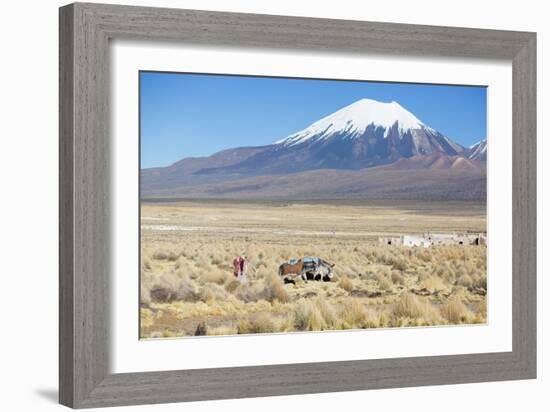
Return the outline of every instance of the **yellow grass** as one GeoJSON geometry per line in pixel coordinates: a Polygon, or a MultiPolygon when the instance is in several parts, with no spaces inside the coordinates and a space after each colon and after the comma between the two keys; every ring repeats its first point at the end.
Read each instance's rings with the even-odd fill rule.
{"type": "Polygon", "coordinates": [[[467,323],[472,318],[472,314],[468,308],[457,298],[452,298],[447,301],[440,309],[441,315],[451,323],[454,324],[463,323],[467,323]]]}
{"type": "Polygon", "coordinates": [[[351,292],[353,289],[354,288],[353,283],[346,275],[342,275],[339,280],[339,286],[343,289],[348,292],[351,292]]]}
{"type": "Polygon", "coordinates": [[[439,315],[433,305],[417,296],[409,293],[404,293],[401,298],[393,307],[392,316],[396,319],[412,319],[425,321],[428,324],[437,324],[439,320],[439,315]]]}
{"type": "Polygon", "coordinates": [[[262,333],[472,323],[485,323],[487,317],[485,292],[487,287],[485,246],[442,246],[426,248],[410,248],[378,245],[378,237],[406,233],[472,231],[485,231],[484,208],[472,204],[402,205],[398,207],[332,204],[259,204],[186,202],[170,204],[142,204],[141,281],[141,334],[144,338],[201,334],[212,335],[231,335],[239,333],[262,333]],[[315,255],[335,264],[333,281],[329,282],[304,281],[295,277],[296,284],[284,284],[278,274],[278,266],[289,259],[315,255]],[[241,283],[233,276],[232,259],[244,252],[248,260],[247,283],[241,283]]]}

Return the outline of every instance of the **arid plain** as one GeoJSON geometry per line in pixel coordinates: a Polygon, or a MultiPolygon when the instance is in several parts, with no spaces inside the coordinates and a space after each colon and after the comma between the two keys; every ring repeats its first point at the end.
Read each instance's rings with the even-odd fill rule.
{"type": "Polygon", "coordinates": [[[201,201],[141,201],[141,291],[140,318],[142,338],[334,330],[366,328],[447,325],[486,323],[486,295],[487,291],[486,246],[456,245],[417,247],[380,245],[379,237],[428,232],[443,233],[486,232],[486,204],[475,202],[430,202],[366,201],[292,202],[200,200],[201,201]],[[278,266],[291,258],[318,257],[334,264],[334,277],[330,282],[302,281],[298,279],[295,284],[285,284],[278,274],[278,266]],[[247,283],[238,283],[233,274],[233,258],[244,253],[248,260],[247,283]]]}

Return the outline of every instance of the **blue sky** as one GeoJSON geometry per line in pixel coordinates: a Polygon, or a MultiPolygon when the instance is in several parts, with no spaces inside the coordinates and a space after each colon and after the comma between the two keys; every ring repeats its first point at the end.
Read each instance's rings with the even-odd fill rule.
{"type": "Polygon", "coordinates": [[[167,166],[185,157],[196,156],[206,156],[226,148],[270,144],[306,127],[315,121],[362,98],[367,98],[385,102],[396,101],[426,124],[464,146],[468,146],[486,137],[486,87],[479,87],[323,80],[214,75],[202,75],[178,73],[140,72],[141,168],[167,166]]]}

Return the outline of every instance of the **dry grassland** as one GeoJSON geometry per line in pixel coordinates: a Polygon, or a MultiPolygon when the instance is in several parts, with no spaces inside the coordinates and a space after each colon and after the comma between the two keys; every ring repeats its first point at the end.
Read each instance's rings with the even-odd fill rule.
{"type": "Polygon", "coordinates": [[[203,202],[141,203],[141,336],[145,338],[306,331],[339,330],[343,329],[442,325],[486,322],[486,246],[442,246],[427,248],[378,246],[377,237],[429,231],[445,233],[486,230],[485,206],[474,203],[379,204],[343,203],[312,204],[302,203],[250,203],[202,201],[203,202]],[[336,264],[332,282],[298,281],[296,285],[284,284],[277,274],[278,266],[289,259],[315,255],[336,264]],[[244,251],[249,261],[248,282],[242,285],[233,278],[232,259],[244,251]]]}

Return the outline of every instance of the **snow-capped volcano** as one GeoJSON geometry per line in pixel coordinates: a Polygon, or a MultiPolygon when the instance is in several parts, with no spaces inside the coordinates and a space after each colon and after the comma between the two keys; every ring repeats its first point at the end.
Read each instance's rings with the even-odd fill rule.
{"type": "Polygon", "coordinates": [[[314,187],[325,198],[367,197],[373,195],[376,187],[381,191],[376,196],[402,198],[461,199],[471,198],[472,187],[479,187],[475,196],[482,198],[484,194],[485,164],[478,161],[476,148],[465,148],[423,122],[415,115],[396,102],[386,103],[368,99],[361,99],[316,121],[304,129],[266,146],[230,148],[203,158],[186,158],[166,168],[142,170],[141,178],[143,193],[174,196],[183,195],[222,197],[245,195],[250,196],[307,198],[314,187]],[[449,188],[449,179],[454,179],[455,185],[449,188]]]}
{"type": "Polygon", "coordinates": [[[386,103],[368,99],[361,99],[315,122],[306,128],[274,143],[288,149],[297,149],[303,146],[329,147],[337,153],[348,147],[355,157],[360,156],[346,166],[333,164],[328,167],[347,168],[358,168],[395,161],[398,157],[410,157],[418,154],[427,155],[438,152],[453,156],[463,151],[463,147],[424,123],[413,114],[396,102],[386,103]]]}
{"type": "Polygon", "coordinates": [[[317,169],[343,169],[354,170],[392,163],[401,158],[438,153],[454,157],[465,149],[437,131],[429,127],[396,102],[386,103],[368,99],[361,99],[315,122],[303,130],[289,136],[265,147],[259,152],[236,164],[220,168],[205,170],[197,173],[206,174],[219,173],[226,174],[265,175],[286,174],[317,169]]]}
{"type": "Polygon", "coordinates": [[[396,102],[386,103],[363,98],[315,122],[305,129],[276,142],[277,144],[294,145],[302,143],[310,139],[327,139],[334,135],[340,135],[345,134],[349,137],[362,136],[370,126],[375,130],[383,129],[384,138],[388,136],[395,124],[400,136],[411,130],[420,129],[432,130],[423,123],[419,119],[396,102]]]}

